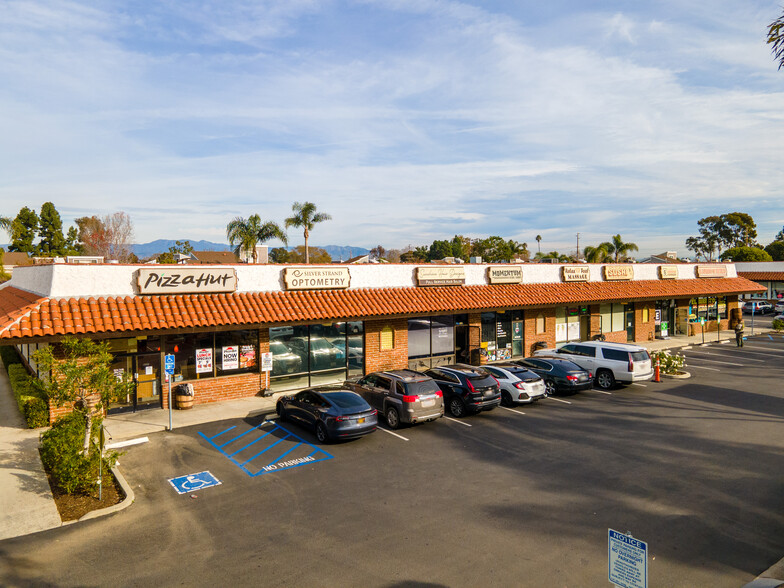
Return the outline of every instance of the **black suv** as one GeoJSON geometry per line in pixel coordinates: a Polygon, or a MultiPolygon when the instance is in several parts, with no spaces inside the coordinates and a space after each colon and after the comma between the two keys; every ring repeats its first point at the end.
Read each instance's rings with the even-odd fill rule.
{"type": "Polygon", "coordinates": [[[501,391],[498,381],[488,372],[484,368],[462,364],[452,364],[445,366],[441,366],[425,371],[426,375],[434,379],[443,393],[445,405],[453,416],[460,417],[466,414],[492,410],[501,403],[501,391]]]}

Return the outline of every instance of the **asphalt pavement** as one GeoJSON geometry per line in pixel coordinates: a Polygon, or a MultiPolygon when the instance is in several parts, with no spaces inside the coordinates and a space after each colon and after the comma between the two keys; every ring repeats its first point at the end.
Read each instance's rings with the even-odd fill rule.
{"type": "Polygon", "coordinates": [[[149,442],[129,447],[119,463],[138,499],[132,507],[109,517],[0,542],[0,577],[5,585],[75,585],[224,584],[380,586],[607,586],[607,531],[612,528],[648,542],[650,586],[741,586],[775,564],[784,552],[781,472],[784,465],[784,440],[780,434],[784,413],[784,338],[752,337],[742,351],[729,344],[684,349],[691,378],[617,388],[609,394],[596,390],[458,420],[446,419],[393,432],[382,430],[357,441],[320,446],[309,431],[265,419],[260,413],[178,427],[172,432],[148,433],[149,442]],[[207,471],[221,483],[178,494],[170,480],[207,471]]]}

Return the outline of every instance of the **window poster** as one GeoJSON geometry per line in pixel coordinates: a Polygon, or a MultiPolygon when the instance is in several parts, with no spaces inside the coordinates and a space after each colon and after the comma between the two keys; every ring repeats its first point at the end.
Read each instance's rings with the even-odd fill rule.
{"type": "Polygon", "coordinates": [[[205,373],[213,371],[213,355],[212,348],[196,349],[196,373],[205,373]]]}
{"type": "Polygon", "coordinates": [[[254,345],[240,345],[239,367],[242,369],[251,368],[256,366],[256,349],[254,345]]]}
{"type": "Polygon", "coordinates": [[[226,346],[222,348],[222,370],[235,370],[239,368],[239,350],[237,346],[226,346]]]}

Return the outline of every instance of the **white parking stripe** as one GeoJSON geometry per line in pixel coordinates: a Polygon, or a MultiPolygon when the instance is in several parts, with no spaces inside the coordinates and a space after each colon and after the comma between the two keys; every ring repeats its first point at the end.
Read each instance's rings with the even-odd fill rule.
{"type": "Polygon", "coordinates": [[[461,424],[465,426],[471,427],[472,425],[468,423],[464,422],[460,420],[445,416],[443,418],[447,420],[455,422],[461,424]]]}
{"type": "Polygon", "coordinates": [[[746,367],[742,364],[727,362],[719,360],[715,360],[702,358],[697,358],[699,361],[715,363],[719,363],[725,365],[731,366],[746,367]]]}
{"type": "MultiPolygon", "coordinates": [[[[696,353],[704,355],[708,355],[712,356],[723,357],[721,354],[703,351],[692,350],[692,354],[696,353]]],[[[756,359],[748,358],[744,358],[744,361],[757,362],[765,362],[765,360],[756,359]]],[[[736,353],[734,352],[728,352],[734,354],[736,353]]]]}
{"type": "Polygon", "coordinates": [[[630,385],[642,387],[647,387],[647,385],[639,383],[633,383],[630,385]]]}
{"type": "Polygon", "coordinates": [[[525,413],[520,411],[514,410],[514,409],[502,406],[499,406],[499,408],[501,408],[505,410],[519,414],[523,414],[524,415],[525,413]]]}
{"type": "Polygon", "coordinates": [[[409,439],[392,431],[380,426],[377,426],[378,429],[386,432],[394,436],[406,441],[409,441],[409,439]]]}
{"type": "Polygon", "coordinates": [[[548,400],[552,400],[568,404],[571,404],[571,402],[556,398],[552,397],[553,396],[548,396],[547,398],[548,400]]]}
{"type": "Polygon", "coordinates": [[[600,393],[608,395],[612,395],[612,393],[610,392],[594,389],[589,389],[591,390],[587,390],[587,391],[600,393]]]}
{"type": "Polygon", "coordinates": [[[745,352],[746,348],[754,349],[757,349],[764,350],[769,353],[784,353],[784,350],[776,349],[763,346],[744,345],[743,349],[745,352]]]}
{"type": "Polygon", "coordinates": [[[722,371],[717,368],[707,367],[706,366],[694,365],[690,364],[685,367],[694,368],[705,369],[713,371],[722,371]]]}

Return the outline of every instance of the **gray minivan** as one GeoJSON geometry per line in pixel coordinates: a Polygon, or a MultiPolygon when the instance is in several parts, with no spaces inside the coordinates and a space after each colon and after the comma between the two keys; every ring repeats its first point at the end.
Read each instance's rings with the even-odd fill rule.
{"type": "Polygon", "coordinates": [[[417,371],[404,369],[372,373],[355,381],[349,380],[344,383],[344,387],[360,395],[374,408],[383,414],[390,428],[395,429],[402,423],[412,424],[434,420],[443,416],[444,412],[443,395],[437,383],[430,377],[417,371]]]}

